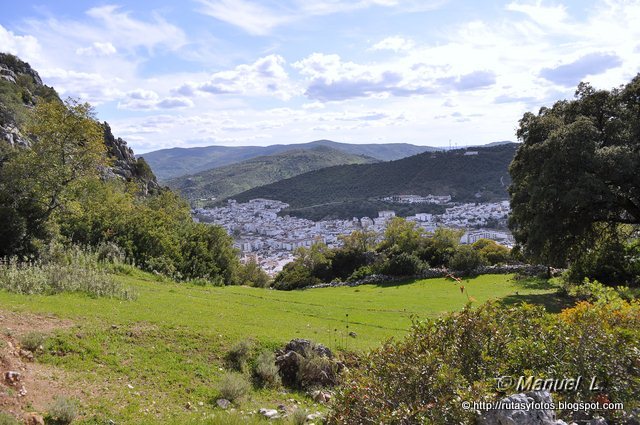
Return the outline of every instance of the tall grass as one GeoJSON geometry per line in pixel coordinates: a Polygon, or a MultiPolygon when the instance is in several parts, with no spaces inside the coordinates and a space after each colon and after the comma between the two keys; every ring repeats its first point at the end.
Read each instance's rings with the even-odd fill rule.
{"type": "Polygon", "coordinates": [[[38,259],[20,260],[15,257],[0,260],[0,288],[12,292],[29,295],[38,294],[50,295],[66,292],[75,292],[84,293],[93,297],[106,297],[123,299],[127,300],[135,298],[135,294],[129,289],[115,281],[107,271],[112,268],[112,264],[106,264],[98,260],[98,254],[78,247],[73,247],[65,250],[50,250],[38,259]]]}

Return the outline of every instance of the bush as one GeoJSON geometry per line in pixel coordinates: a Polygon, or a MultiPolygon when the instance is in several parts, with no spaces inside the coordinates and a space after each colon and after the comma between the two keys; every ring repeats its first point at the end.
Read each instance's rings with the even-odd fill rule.
{"type": "Polygon", "coordinates": [[[403,252],[392,256],[382,265],[382,273],[391,276],[412,276],[420,274],[425,268],[426,264],[420,260],[417,256],[403,252]]]}
{"type": "Polygon", "coordinates": [[[461,245],[456,251],[449,263],[449,268],[455,271],[464,273],[465,274],[470,274],[480,267],[487,264],[486,263],[479,252],[472,247],[467,245],[461,245]]]}
{"type": "Polygon", "coordinates": [[[14,258],[0,261],[0,288],[12,292],[29,295],[36,294],[56,294],[64,292],[81,292],[93,297],[106,297],[123,299],[127,300],[135,298],[135,294],[117,282],[103,269],[99,267],[97,263],[88,261],[83,255],[75,256],[71,256],[58,262],[44,262],[39,260],[31,262],[21,262],[14,258]]]}
{"type": "Polygon", "coordinates": [[[20,425],[17,419],[16,419],[12,416],[8,415],[10,414],[0,412],[0,425],[20,425]]]}
{"type": "Polygon", "coordinates": [[[230,368],[239,372],[244,372],[246,369],[248,363],[252,356],[253,347],[253,343],[249,340],[245,339],[237,342],[229,351],[225,357],[225,360],[229,368],[230,368]]]}
{"type": "Polygon", "coordinates": [[[51,407],[49,408],[48,417],[56,423],[59,424],[70,424],[77,417],[78,413],[78,406],[77,401],[67,397],[61,396],[57,397],[51,407]]]}
{"type": "Polygon", "coordinates": [[[250,385],[245,375],[235,372],[231,372],[225,374],[222,378],[219,389],[220,395],[221,397],[233,402],[237,402],[247,394],[250,388],[250,385]]]}
{"type": "MultiPolygon", "coordinates": [[[[640,343],[640,302],[621,302],[614,305],[605,303],[592,304],[584,302],[557,315],[546,313],[543,307],[523,306],[507,308],[497,303],[488,303],[478,308],[467,307],[460,312],[448,314],[440,319],[414,323],[409,335],[402,341],[390,341],[367,355],[337,392],[329,423],[428,423],[433,424],[474,423],[476,413],[461,409],[461,400],[476,401],[491,401],[502,397],[495,385],[498,376],[574,377],[583,376],[587,381],[594,377],[604,391],[600,393],[590,391],[587,385],[574,392],[554,392],[554,402],[590,402],[605,395],[611,402],[622,402],[628,411],[638,406],[637,396],[640,392],[640,373],[637,348],[640,343]]],[[[620,412],[602,411],[590,413],[599,414],[612,422],[620,412]]]]}
{"type": "Polygon", "coordinates": [[[299,363],[297,375],[298,386],[303,389],[310,389],[320,387],[335,386],[338,382],[338,365],[334,360],[320,354],[311,347],[305,350],[304,355],[299,357],[299,363]]]}
{"type": "Polygon", "coordinates": [[[20,346],[25,349],[32,352],[36,352],[40,348],[42,347],[46,339],[44,335],[38,332],[30,332],[20,337],[20,346]]]}
{"type": "Polygon", "coordinates": [[[259,386],[267,388],[277,388],[281,386],[281,379],[279,373],[279,369],[275,363],[275,356],[273,352],[269,351],[264,351],[257,357],[254,368],[254,375],[259,386]]]}
{"type": "Polygon", "coordinates": [[[303,425],[305,424],[307,420],[308,412],[307,410],[299,407],[295,407],[297,408],[292,412],[291,419],[291,423],[294,425],[303,425]]]}

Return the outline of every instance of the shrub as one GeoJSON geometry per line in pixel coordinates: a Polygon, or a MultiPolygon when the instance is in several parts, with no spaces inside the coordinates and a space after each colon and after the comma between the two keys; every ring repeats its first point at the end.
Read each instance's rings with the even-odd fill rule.
{"type": "Polygon", "coordinates": [[[44,343],[46,339],[44,335],[38,332],[30,332],[20,337],[20,346],[23,348],[32,352],[36,352],[44,343]]]}
{"type": "Polygon", "coordinates": [[[15,258],[0,261],[0,287],[10,292],[30,295],[35,294],[55,294],[65,292],[79,292],[95,297],[105,297],[125,299],[135,298],[135,294],[117,282],[94,262],[92,263],[81,256],[76,257],[72,257],[53,262],[34,261],[30,262],[20,262],[15,258]]]}
{"type": "Polygon", "coordinates": [[[224,375],[221,380],[219,390],[221,397],[233,402],[237,402],[247,394],[250,388],[250,385],[245,375],[235,372],[229,372],[224,375]]]}
{"type": "Polygon", "coordinates": [[[297,379],[299,387],[303,389],[310,389],[318,387],[335,386],[338,382],[338,365],[334,360],[320,354],[311,347],[305,350],[304,355],[299,357],[299,364],[297,374],[297,379]]]}
{"type": "Polygon", "coordinates": [[[123,250],[115,244],[111,242],[103,242],[98,245],[96,252],[98,261],[103,262],[114,264],[123,263],[125,260],[125,256],[123,250]]]}
{"type": "Polygon", "coordinates": [[[0,412],[0,425],[19,425],[19,424],[18,420],[6,413],[4,413],[0,412]]]}
{"type": "Polygon", "coordinates": [[[308,412],[307,410],[299,407],[295,407],[297,408],[292,412],[291,419],[291,423],[294,425],[303,425],[305,424],[307,420],[308,412]]]}
{"type": "Polygon", "coordinates": [[[234,346],[230,349],[225,358],[228,367],[239,372],[244,372],[251,357],[253,349],[253,343],[249,340],[245,339],[237,342],[234,346]]]}
{"type": "Polygon", "coordinates": [[[258,384],[263,387],[270,388],[278,388],[281,384],[281,379],[279,373],[279,369],[275,363],[275,356],[273,352],[269,351],[264,351],[257,357],[254,369],[254,375],[258,384]]]}
{"type": "MultiPolygon", "coordinates": [[[[587,385],[574,392],[554,392],[554,402],[590,402],[604,396],[612,402],[622,402],[628,411],[638,406],[637,396],[640,392],[640,374],[637,348],[640,343],[640,302],[621,302],[613,304],[583,302],[557,315],[546,313],[543,307],[523,306],[506,308],[496,303],[488,303],[478,308],[467,307],[460,312],[448,314],[440,319],[414,323],[409,335],[403,341],[390,341],[367,355],[337,392],[329,423],[428,423],[433,424],[474,423],[476,413],[462,410],[460,400],[491,401],[502,397],[495,386],[498,376],[574,377],[583,376],[586,381],[594,377],[603,389],[601,393],[590,391],[587,385]]],[[[613,422],[621,412],[601,411],[591,413],[600,415],[613,422]]]]}
{"type": "Polygon", "coordinates": [[[54,402],[49,409],[48,416],[50,418],[54,421],[59,424],[70,424],[77,417],[78,413],[78,406],[77,401],[67,397],[61,396],[56,398],[54,402]]]}
{"type": "Polygon", "coordinates": [[[403,252],[392,256],[382,265],[382,272],[387,275],[394,276],[412,276],[420,274],[425,268],[426,264],[420,260],[417,256],[403,252]]]}
{"type": "Polygon", "coordinates": [[[449,263],[449,268],[456,271],[466,274],[470,274],[472,273],[481,266],[486,265],[486,263],[479,252],[472,247],[467,245],[461,245],[456,251],[449,263]]]}

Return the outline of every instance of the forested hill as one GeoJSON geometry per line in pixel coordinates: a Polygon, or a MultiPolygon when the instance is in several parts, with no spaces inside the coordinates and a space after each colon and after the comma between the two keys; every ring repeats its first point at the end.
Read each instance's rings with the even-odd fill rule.
{"type": "Polygon", "coordinates": [[[176,190],[189,199],[214,198],[228,197],[255,187],[292,177],[306,172],[331,166],[347,164],[361,164],[378,162],[373,158],[361,155],[350,154],[324,146],[318,146],[311,149],[295,149],[272,155],[256,157],[239,163],[220,167],[205,171],[192,175],[180,177],[167,181],[168,186],[176,190]]]}
{"type": "Polygon", "coordinates": [[[437,195],[451,195],[456,201],[482,201],[508,198],[507,187],[510,181],[508,167],[514,156],[517,144],[511,143],[492,147],[482,147],[440,152],[428,152],[395,161],[373,164],[336,166],[306,173],[298,176],[253,189],[234,196],[237,201],[245,201],[256,198],[276,199],[290,204],[293,209],[298,209],[352,202],[396,194],[437,195]]]}
{"type": "MultiPolygon", "coordinates": [[[[30,145],[30,139],[23,133],[22,129],[29,111],[40,101],[46,101],[63,102],[54,88],[44,85],[38,73],[27,63],[12,54],[0,53],[0,151],[8,145],[26,147],[30,145]]],[[[143,158],[135,158],[132,150],[123,139],[114,136],[108,123],[102,123],[104,142],[107,152],[111,159],[111,164],[106,171],[109,176],[117,176],[126,180],[135,180],[147,192],[160,189],[155,176],[143,158]]]]}
{"type": "Polygon", "coordinates": [[[196,173],[262,156],[272,155],[292,150],[306,150],[325,147],[337,150],[354,155],[363,155],[383,161],[395,160],[424,152],[437,150],[437,148],[400,143],[374,144],[356,144],[340,143],[327,140],[319,140],[308,143],[294,144],[279,144],[267,146],[214,146],[187,148],[171,148],[146,153],[144,156],[158,177],[163,180],[196,173]]]}

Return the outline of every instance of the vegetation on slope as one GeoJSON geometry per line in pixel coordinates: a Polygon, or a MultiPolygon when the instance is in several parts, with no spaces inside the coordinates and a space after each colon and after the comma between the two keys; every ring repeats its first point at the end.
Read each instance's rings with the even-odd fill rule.
{"type": "Polygon", "coordinates": [[[252,189],[234,196],[238,201],[246,201],[255,198],[263,198],[276,199],[290,204],[293,211],[320,205],[334,205],[396,194],[437,195],[451,195],[456,201],[484,201],[507,198],[506,188],[509,183],[508,166],[512,159],[516,148],[514,143],[487,148],[474,148],[478,155],[465,155],[466,150],[425,153],[394,161],[374,164],[336,166],[306,173],[295,177],[252,189]]]}
{"type": "Polygon", "coordinates": [[[383,161],[395,160],[423,152],[435,150],[435,148],[401,143],[377,144],[354,144],[340,143],[327,140],[319,140],[313,142],[289,145],[251,146],[230,147],[226,146],[215,146],[188,148],[177,148],[165,149],[146,153],[144,156],[156,174],[161,180],[165,180],[244,161],[255,157],[273,155],[294,149],[299,150],[307,150],[322,147],[334,149],[352,155],[371,157],[383,161]]]}
{"type": "Polygon", "coordinates": [[[542,108],[538,114],[526,113],[521,120],[517,135],[523,142],[519,148],[510,169],[513,180],[510,190],[512,211],[510,225],[516,240],[530,258],[560,267],[573,263],[577,278],[594,277],[611,284],[640,284],[640,245],[638,237],[640,226],[640,87],[640,73],[626,85],[612,90],[597,90],[584,82],[578,86],[574,100],[557,102],[550,108],[542,108]]]}
{"type": "Polygon", "coordinates": [[[346,164],[360,164],[377,162],[374,158],[350,154],[327,147],[319,146],[309,149],[295,149],[272,155],[253,158],[239,163],[215,168],[195,174],[179,177],[167,181],[167,186],[178,191],[189,200],[229,197],[252,188],[295,176],[310,171],[332,166],[346,164]]]}

